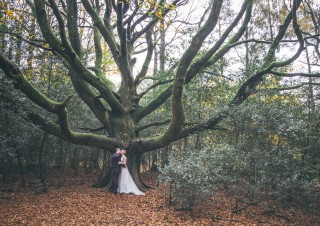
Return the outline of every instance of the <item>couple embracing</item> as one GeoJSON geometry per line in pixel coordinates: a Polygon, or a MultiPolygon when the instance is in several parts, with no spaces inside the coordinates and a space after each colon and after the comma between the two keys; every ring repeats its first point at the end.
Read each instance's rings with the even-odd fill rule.
{"type": "Polygon", "coordinates": [[[112,182],[111,189],[114,194],[127,193],[131,193],[137,195],[145,195],[144,193],[139,190],[132,178],[130,174],[128,169],[127,164],[126,150],[122,150],[118,148],[116,148],[116,152],[112,155],[112,168],[113,180],[112,182]]]}

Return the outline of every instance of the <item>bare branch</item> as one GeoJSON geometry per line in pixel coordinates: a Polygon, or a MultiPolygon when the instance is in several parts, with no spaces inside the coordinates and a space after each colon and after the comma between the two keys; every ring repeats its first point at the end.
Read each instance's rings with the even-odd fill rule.
{"type": "MultiPolygon", "coordinates": [[[[52,50],[54,49],[45,47],[43,45],[39,44],[34,41],[30,40],[28,40],[22,37],[21,35],[11,32],[4,31],[5,34],[9,34],[14,36],[19,39],[33,46],[35,46],[42,49],[50,51],[54,51],[52,50]]],[[[40,41],[44,43],[46,42],[44,41],[40,41]]],[[[39,41],[38,39],[37,41],[39,41]]]]}
{"type": "Polygon", "coordinates": [[[171,79],[169,80],[159,81],[155,83],[150,86],[145,90],[138,94],[140,95],[138,95],[139,99],[140,99],[151,90],[161,85],[162,85],[173,82],[173,79],[171,79]]]}
{"type": "MultiPolygon", "coordinates": [[[[133,33],[131,41],[132,44],[148,30],[158,21],[158,18],[155,16],[153,16],[152,20],[141,30],[137,32],[133,33]]],[[[162,14],[165,16],[170,10],[171,9],[167,8],[163,10],[162,14]]],[[[175,6],[182,0],[174,0],[171,5],[175,6]]],[[[161,0],[159,4],[160,6],[164,0],[163,0],[161,0]]],[[[155,11],[156,11],[160,9],[158,7],[155,11]]],[[[149,16],[148,15],[148,12],[147,15],[145,17],[149,16]]],[[[142,21],[144,19],[143,17],[142,21]]],[[[131,26],[134,27],[134,26],[135,25],[131,26]]]]}
{"type": "Polygon", "coordinates": [[[297,76],[306,77],[320,77],[320,73],[312,73],[314,74],[306,73],[289,73],[279,72],[271,70],[269,73],[280,77],[299,77],[297,76]]]}
{"type": "Polygon", "coordinates": [[[170,119],[164,119],[166,120],[153,122],[137,127],[135,130],[137,133],[142,130],[155,126],[157,126],[164,125],[170,122],[172,120],[170,119]]]}
{"type": "Polygon", "coordinates": [[[26,80],[22,73],[16,65],[12,63],[4,56],[0,52],[0,66],[8,78],[14,81],[14,87],[18,89],[28,97],[31,101],[48,111],[58,115],[59,119],[59,124],[48,121],[41,116],[25,108],[23,102],[22,104],[18,98],[13,100],[14,96],[6,94],[8,87],[1,89],[0,95],[2,100],[6,102],[10,102],[10,108],[14,107],[14,105],[18,103],[19,108],[24,108],[23,112],[22,117],[35,125],[39,126],[43,130],[51,134],[70,142],[99,148],[107,149],[111,152],[118,143],[116,139],[111,138],[101,135],[74,132],[69,127],[67,111],[65,109],[72,96],[67,97],[63,102],[55,102],[46,97],[42,94],[26,80]]]}
{"type": "Polygon", "coordinates": [[[263,92],[275,91],[279,91],[292,90],[300,88],[307,85],[314,85],[319,86],[320,84],[320,83],[303,83],[295,86],[285,87],[267,88],[269,89],[256,90],[254,93],[263,92]]]}
{"type": "Polygon", "coordinates": [[[235,81],[233,79],[223,75],[212,72],[210,71],[204,70],[200,72],[212,75],[219,77],[225,78],[226,79],[230,81],[235,81]]]}

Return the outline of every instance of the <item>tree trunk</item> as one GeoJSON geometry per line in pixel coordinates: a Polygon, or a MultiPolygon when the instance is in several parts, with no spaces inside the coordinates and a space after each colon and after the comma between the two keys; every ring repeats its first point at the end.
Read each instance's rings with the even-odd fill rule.
{"type": "MultiPolygon", "coordinates": [[[[315,123],[314,117],[315,107],[314,94],[313,87],[312,82],[313,84],[313,78],[311,77],[309,77],[308,94],[308,124],[307,129],[308,127],[307,134],[307,143],[306,147],[304,147],[302,158],[302,163],[304,164],[305,157],[308,153],[312,140],[311,142],[311,137],[314,130],[314,121],[315,123]]],[[[311,65],[309,55],[308,48],[306,48],[306,57],[308,68],[308,73],[311,73],[311,65]]]]}
{"type": "Polygon", "coordinates": [[[21,180],[21,185],[24,189],[25,187],[25,176],[23,168],[22,160],[21,158],[20,151],[17,149],[16,151],[18,163],[19,169],[21,180]]]}
{"type": "Polygon", "coordinates": [[[73,170],[73,174],[74,178],[76,176],[78,176],[79,162],[79,151],[75,149],[74,149],[72,153],[71,163],[71,167],[73,170]]]}
{"type": "Polygon", "coordinates": [[[139,153],[134,153],[134,152],[130,154],[130,151],[128,157],[127,155],[128,161],[128,166],[130,173],[138,188],[143,191],[148,188],[151,188],[151,186],[147,185],[141,178],[140,173],[140,169],[141,163],[140,165],[141,154],[139,153]]]}
{"type": "Polygon", "coordinates": [[[38,166],[40,175],[40,178],[42,186],[42,192],[47,192],[47,183],[46,166],[43,156],[46,156],[46,153],[44,153],[44,147],[47,137],[47,133],[44,133],[41,143],[40,149],[39,152],[38,166]]]}
{"type": "Polygon", "coordinates": [[[103,177],[107,175],[110,167],[110,159],[107,151],[105,149],[104,151],[103,149],[102,154],[103,152],[102,163],[103,161],[100,174],[100,177],[103,177]]]}
{"type": "MultiPolygon", "coordinates": [[[[165,34],[165,30],[163,29],[162,30],[160,34],[160,70],[162,73],[165,69],[165,63],[166,59],[165,58],[165,50],[166,44],[165,39],[166,35],[165,34]]],[[[162,28],[165,28],[164,27],[164,21],[162,20],[160,21],[162,28]]]]}
{"type": "MultiPolygon", "coordinates": [[[[119,141],[119,144],[117,147],[114,147],[114,151],[117,148],[124,149],[128,150],[129,142],[129,141],[134,139],[136,138],[136,134],[133,128],[135,128],[134,122],[130,114],[128,113],[123,114],[125,115],[115,114],[110,114],[110,119],[111,131],[110,129],[111,137],[116,137],[119,141]],[[126,146],[119,145],[123,142],[126,146]]],[[[107,164],[106,167],[105,173],[91,186],[94,187],[105,187],[110,188],[110,187],[112,180],[111,165],[107,164]]],[[[129,161],[129,156],[128,159],[129,161]]]]}
{"type": "MultiPolygon", "coordinates": [[[[139,189],[143,191],[147,188],[151,188],[150,186],[143,182],[140,176],[140,161],[141,155],[144,153],[140,150],[143,150],[143,147],[136,143],[134,147],[129,145],[125,147],[120,147],[120,148],[127,150],[127,162],[129,170],[130,173],[134,181],[139,189]]],[[[111,164],[110,166],[106,172],[107,172],[104,176],[99,178],[92,186],[93,187],[103,187],[110,188],[113,176],[111,172],[111,166],[112,168],[111,164]]],[[[121,133],[124,135],[125,131],[121,133]]],[[[127,132],[126,134],[130,134],[130,131],[129,133],[127,132]]]]}
{"type": "Polygon", "coordinates": [[[59,139],[60,147],[58,154],[55,159],[56,163],[55,162],[55,167],[58,171],[60,174],[64,173],[65,164],[64,151],[64,147],[63,140],[59,139]]]}
{"type": "Polygon", "coordinates": [[[152,161],[150,171],[153,172],[158,172],[157,158],[158,156],[157,151],[153,151],[152,154],[152,161]]]}

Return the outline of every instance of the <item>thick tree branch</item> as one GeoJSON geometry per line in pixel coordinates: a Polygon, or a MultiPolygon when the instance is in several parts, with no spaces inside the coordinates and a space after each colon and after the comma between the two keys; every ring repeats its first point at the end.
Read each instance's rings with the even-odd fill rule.
{"type": "MultiPolygon", "coordinates": [[[[111,18],[112,10],[112,0],[105,0],[105,11],[103,21],[104,19],[105,25],[106,26],[108,26],[109,22],[111,18]]],[[[96,4],[97,6],[97,3],[96,4]]]]}
{"type": "Polygon", "coordinates": [[[155,97],[148,105],[144,106],[138,108],[135,115],[135,120],[138,122],[143,118],[154,111],[156,109],[168,100],[168,99],[172,94],[172,90],[173,86],[171,85],[162,91],[161,91],[158,96],[155,97]]]}
{"type": "Polygon", "coordinates": [[[127,56],[127,35],[125,30],[123,26],[123,16],[124,12],[123,11],[124,5],[125,5],[123,0],[118,0],[117,3],[116,9],[117,19],[116,21],[117,25],[117,31],[119,36],[120,42],[120,53],[122,60],[122,62],[126,62],[128,61],[127,56]]]}
{"type": "Polygon", "coordinates": [[[47,17],[47,13],[45,7],[45,2],[42,0],[34,0],[35,12],[37,20],[41,30],[42,34],[51,47],[61,55],[65,57],[67,57],[65,53],[64,48],[61,42],[54,34],[50,28],[49,22],[47,17]]]}
{"type": "Polygon", "coordinates": [[[200,122],[191,126],[185,127],[179,134],[179,139],[185,138],[186,137],[195,133],[198,133],[202,131],[218,129],[218,124],[229,115],[230,111],[229,107],[228,109],[224,109],[220,110],[220,112],[216,114],[208,120],[200,122]]]}
{"type": "MultiPolygon", "coordinates": [[[[177,135],[174,140],[178,140],[186,137],[193,134],[208,130],[214,130],[216,129],[221,130],[221,128],[217,126],[221,121],[229,115],[230,110],[228,107],[227,109],[223,109],[208,120],[207,121],[203,121],[196,123],[192,124],[191,126],[187,126],[182,129],[177,135]]],[[[161,137],[161,134],[160,136],[152,138],[148,138],[142,139],[141,137],[140,142],[144,143],[143,144],[144,150],[146,151],[158,149],[158,148],[163,147],[164,142],[157,142],[161,140],[157,137],[161,137]]]]}
{"type": "MultiPolygon", "coordinates": [[[[68,47],[68,56],[71,56],[66,59],[70,66],[74,68],[74,71],[77,71],[77,73],[69,73],[75,76],[73,78],[74,83],[76,79],[83,79],[91,85],[100,91],[101,95],[111,107],[113,111],[120,113],[124,111],[123,107],[121,105],[116,97],[114,96],[112,91],[108,85],[104,83],[101,79],[96,77],[91,73],[84,66],[80,60],[81,54],[81,46],[78,29],[71,27],[72,31],[70,31],[70,38],[75,49],[75,53],[71,47],[68,47]]],[[[77,10],[76,1],[67,3],[70,14],[68,18],[69,20],[70,26],[74,26],[77,27],[77,21],[76,14],[75,10],[77,10]]],[[[80,96],[85,97],[86,95],[85,102],[88,103],[88,95],[90,95],[94,98],[93,92],[87,89],[83,90],[87,90],[86,94],[80,94],[84,91],[80,89],[76,89],[80,96]]],[[[61,16],[59,16],[57,6],[52,1],[52,6],[56,11],[57,16],[61,22],[59,24],[63,25],[61,16]]],[[[97,71],[101,73],[96,74],[101,77],[103,72],[100,70],[97,71]]],[[[64,36],[64,31],[61,27],[61,32],[64,36]]],[[[93,108],[94,104],[90,104],[92,110],[93,108]]],[[[99,117],[100,121],[102,120],[102,117],[99,117]]],[[[98,40],[94,40],[97,42],[94,44],[97,44],[98,40]]],[[[65,44],[69,46],[68,42],[65,44]]],[[[105,125],[107,123],[103,120],[105,125]]],[[[94,37],[97,39],[100,37],[94,37]]],[[[81,85],[83,89],[84,85],[81,85]]],[[[99,51],[98,47],[96,50],[99,51]]],[[[98,59],[99,61],[99,54],[98,59]]],[[[97,112],[94,113],[97,114],[97,112]]],[[[106,116],[103,117],[106,118],[106,116]]]]}
{"type": "Polygon", "coordinates": [[[37,126],[44,131],[68,141],[76,144],[87,145],[87,146],[100,148],[109,150],[111,153],[118,144],[118,140],[101,135],[97,135],[89,133],[80,133],[72,131],[69,127],[69,124],[67,120],[67,113],[65,108],[72,97],[70,96],[60,103],[52,101],[49,98],[45,97],[24,78],[22,74],[16,66],[7,63],[4,59],[2,54],[0,52],[0,62],[1,68],[5,73],[9,79],[13,80],[15,88],[23,92],[31,101],[48,111],[57,114],[59,118],[59,124],[52,123],[29,108],[26,108],[20,99],[15,98],[12,93],[8,93],[9,87],[0,86],[0,98],[6,104],[6,108],[15,112],[25,120],[37,126]],[[12,66],[15,66],[13,69],[12,66]]]}
{"type": "Polygon", "coordinates": [[[18,89],[24,93],[29,99],[41,107],[50,112],[54,113],[58,113],[58,109],[59,103],[50,99],[46,97],[28,81],[18,67],[18,66],[13,63],[1,53],[0,54],[0,67],[4,72],[5,74],[10,80],[14,81],[14,85],[16,89],[18,89]]]}
{"type": "Polygon", "coordinates": [[[102,64],[103,54],[101,46],[101,35],[99,31],[95,26],[94,29],[94,37],[95,55],[95,64],[94,69],[90,68],[89,69],[93,70],[97,76],[101,78],[104,76],[102,68],[102,64]]]}
{"type": "MultiPolygon", "coordinates": [[[[44,0],[35,0],[35,4],[37,16],[38,21],[43,34],[45,38],[54,49],[67,60],[69,64],[73,69],[74,73],[69,73],[74,75],[73,80],[78,79],[83,79],[91,85],[100,91],[101,95],[110,106],[115,113],[123,113],[124,109],[109,87],[97,77],[90,72],[82,63],[78,56],[67,42],[67,40],[63,41],[66,46],[62,45],[62,43],[55,37],[50,28],[46,14],[44,0]]],[[[66,39],[64,32],[62,28],[60,28],[61,38],[66,39]]],[[[96,13],[89,4],[89,10],[87,11],[93,10],[92,14],[98,17],[96,13]]],[[[52,7],[55,8],[54,0],[49,0],[52,1],[52,7]]],[[[56,14],[58,18],[59,15],[56,8],[56,14]]],[[[83,96],[80,94],[81,90],[78,90],[79,96],[83,96]]],[[[101,22],[101,27],[105,28],[101,22]]],[[[90,4],[85,0],[82,1],[90,4]]],[[[99,20],[97,24],[102,21],[99,20]]],[[[62,20],[61,18],[58,20],[62,20]]],[[[90,92],[86,93],[89,94],[90,92]]],[[[93,98],[94,96],[90,97],[93,98]]],[[[62,23],[62,21],[59,22],[62,23]]]]}
{"type": "MultiPolygon", "coordinates": [[[[213,129],[226,117],[230,114],[231,110],[238,106],[250,95],[254,92],[253,89],[259,82],[261,80],[262,76],[269,72],[275,67],[285,65],[285,63],[289,63],[296,59],[303,49],[302,35],[295,21],[293,25],[300,44],[299,48],[297,52],[294,56],[287,60],[282,62],[273,62],[272,59],[273,59],[272,54],[275,50],[280,41],[283,37],[291,21],[292,17],[296,19],[294,14],[295,14],[301,1],[297,0],[295,3],[293,8],[287,17],[284,24],[282,25],[265,58],[265,62],[260,71],[250,78],[243,84],[234,98],[228,105],[225,109],[220,110],[220,112],[216,114],[208,120],[200,122],[196,125],[191,126],[183,128],[173,140],[177,140],[200,131],[211,129],[213,129]]],[[[141,139],[141,141],[144,145],[146,149],[153,150],[160,147],[165,144],[167,140],[162,139],[163,134],[159,136],[151,138],[141,139]]]]}
{"type": "Polygon", "coordinates": [[[191,81],[191,79],[195,77],[200,71],[216,63],[220,59],[233,47],[232,44],[237,42],[243,35],[248,25],[251,18],[252,13],[253,1],[251,0],[246,0],[243,4],[237,16],[226,30],[221,37],[209,51],[201,58],[193,64],[188,71],[187,76],[187,82],[191,81]],[[245,11],[245,17],[242,24],[237,33],[233,35],[223,47],[221,47],[223,43],[241,18],[244,14],[245,11]]]}
{"type": "Polygon", "coordinates": [[[92,128],[80,127],[79,129],[86,131],[93,132],[97,132],[107,129],[105,126],[101,126],[103,127],[95,128],[94,129],[92,128]]]}
{"type": "Polygon", "coordinates": [[[88,0],[81,0],[83,5],[92,18],[94,24],[99,30],[104,39],[107,43],[112,54],[115,60],[115,61],[119,67],[121,66],[119,46],[117,45],[116,40],[111,27],[108,21],[106,20],[105,19],[103,24],[99,17],[99,16],[92,7],[88,0]]]}
{"type": "MultiPolygon", "coordinates": [[[[249,0],[244,2],[238,14],[228,28],[217,42],[208,52],[205,56],[201,58],[191,65],[188,70],[186,76],[186,83],[189,83],[192,79],[195,76],[203,69],[212,65],[220,59],[231,49],[230,44],[234,43],[234,42],[238,41],[243,34],[249,22],[251,17],[252,5],[252,0],[249,0]],[[246,15],[242,25],[239,30],[229,41],[222,49],[217,51],[235,26],[237,25],[241,17],[243,16],[244,12],[246,12],[246,15]],[[217,52],[211,59],[211,57],[216,50],[217,52]]],[[[151,102],[145,107],[141,107],[137,113],[137,118],[140,119],[153,112],[156,108],[160,106],[171,96],[172,92],[173,84],[163,91],[151,102]]],[[[180,62],[177,62],[172,69],[173,70],[180,62]]]]}
{"type": "MultiPolygon", "coordinates": [[[[93,28],[94,41],[95,51],[95,62],[94,71],[98,77],[103,78],[102,62],[103,58],[103,53],[101,45],[101,39],[102,37],[100,33],[98,28],[95,25],[93,28]]],[[[95,0],[96,10],[99,15],[100,12],[100,2],[97,0],[95,0]]],[[[106,11],[108,10],[108,6],[106,10],[106,11]]]]}
{"type": "Polygon", "coordinates": [[[126,19],[124,20],[123,25],[131,24],[133,19],[137,14],[137,13],[139,10],[139,4],[138,0],[135,0],[135,7],[133,11],[130,16],[126,19]]]}
{"type": "Polygon", "coordinates": [[[204,24],[195,35],[192,40],[189,46],[181,58],[177,70],[172,90],[172,104],[171,102],[172,115],[170,124],[168,128],[162,135],[158,137],[153,140],[154,143],[166,143],[175,140],[182,128],[185,118],[184,114],[182,96],[183,92],[183,88],[185,81],[186,72],[188,67],[200,49],[203,42],[212,31],[217,23],[222,5],[223,0],[214,0],[210,13],[207,20],[204,24]]]}
{"type": "Polygon", "coordinates": [[[59,27],[60,39],[61,37],[62,44],[64,47],[69,53],[73,52],[73,50],[69,43],[67,39],[67,37],[65,29],[65,24],[59,9],[54,0],[48,0],[53,11],[57,19],[59,27]]]}
{"type": "Polygon", "coordinates": [[[84,145],[91,147],[101,148],[102,149],[107,150],[112,153],[114,150],[114,148],[119,146],[119,144],[117,140],[113,138],[108,137],[101,135],[94,134],[88,133],[82,133],[70,131],[66,134],[62,132],[58,125],[55,124],[51,122],[47,122],[47,121],[37,114],[33,113],[29,113],[27,116],[31,122],[35,125],[40,127],[42,130],[67,141],[75,144],[84,145]]]}
{"type": "Polygon", "coordinates": [[[82,52],[81,54],[81,51],[82,49],[81,44],[80,37],[78,29],[78,11],[77,0],[68,0],[67,3],[67,25],[70,42],[73,49],[77,54],[81,59],[82,52]]]}
{"type": "Polygon", "coordinates": [[[108,113],[108,110],[101,101],[96,94],[88,85],[86,82],[79,78],[77,72],[76,72],[71,68],[69,68],[69,72],[71,80],[76,91],[80,97],[88,106],[97,118],[102,124],[108,128],[108,132],[110,132],[110,125],[108,113]]]}
{"type": "Polygon", "coordinates": [[[294,3],[295,3],[292,9],[287,16],[285,20],[283,25],[281,26],[275,39],[271,45],[267,54],[264,60],[264,63],[259,71],[245,82],[243,83],[238,92],[234,98],[229,104],[229,106],[234,105],[238,105],[242,103],[248,96],[253,93],[255,88],[262,80],[264,75],[268,73],[275,67],[279,67],[287,65],[294,61],[300,55],[304,48],[304,43],[302,35],[297,24],[296,17],[296,12],[301,1],[302,0],[295,0],[294,3]],[[274,55],[276,49],[279,44],[279,42],[283,37],[292,19],[293,17],[293,26],[297,37],[299,41],[299,47],[296,53],[290,58],[288,60],[279,62],[273,61],[274,55]]]}
{"type": "MultiPolygon", "coordinates": [[[[198,72],[206,66],[209,60],[213,55],[213,54],[217,52],[227,38],[233,29],[238,25],[239,21],[243,16],[246,11],[246,15],[242,25],[239,30],[229,41],[227,45],[235,42],[235,41],[240,39],[246,29],[249,22],[251,18],[252,4],[253,6],[252,0],[246,0],[242,5],[242,6],[239,12],[233,21],[224,32],[220,38],[211,49],[208,50],[206,54],[194,63],[192,65],[188,71],[188,75],[187,76],[188,80],[189,80],[195,76],[198,72]]],[[[218,54],[221,55],[223,54],[218,54]]]]}
{"type": "Polygon", "coordinates": [[[154,47],[153,41],[152,38],[152,34],[151,30],[153,29],[150,29],[150,30],[146,32],[146,38],[148,49],[146,57],[144,63],[140,72],[136,77],[134,82],[136,87],[137,86],[138,86],[141,79],[142,78],[146,75],[152,58],[154,47]]]}

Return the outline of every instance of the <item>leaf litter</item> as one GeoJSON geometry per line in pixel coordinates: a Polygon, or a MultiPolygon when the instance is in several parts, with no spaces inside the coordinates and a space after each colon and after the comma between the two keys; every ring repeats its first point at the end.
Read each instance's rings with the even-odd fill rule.
{"type": "Polygon", "coordinates": [[[91,187],[92,182],[92,176],[87,178],[75,179],[64,186],[54,187],[50,187],[48,193],[38,193],[31,189],[17,189],[13,192],[0,192],[0,225],[320,225],[320,216],[303,212],[298,207],[287,209],[281,208],[275,201],[272,212],[266,212],[265,208],[262,204],[249,206],[249,207],[237,214],[233,213],[234,202],[234,198],[221,194],[211,198],[207,202],[196,207],[192,212],[188,211],[178,211],[175,206],[168,205],[164,195],[156,185],[156,181],[157,175],[152,173],[144,173],[143,177],[145,181],[154,186],[154,189],[147,190],[145,196],[139,196],[123,194],[124,195],[115,195],[102,188],[99,189],[91,187]]]}

